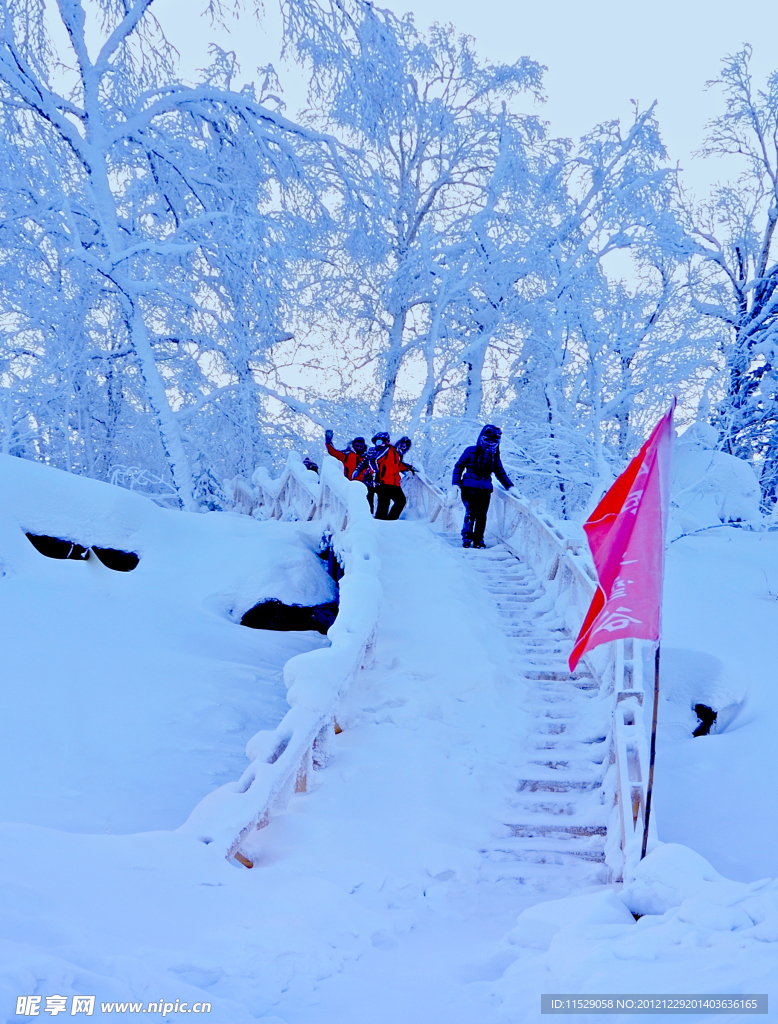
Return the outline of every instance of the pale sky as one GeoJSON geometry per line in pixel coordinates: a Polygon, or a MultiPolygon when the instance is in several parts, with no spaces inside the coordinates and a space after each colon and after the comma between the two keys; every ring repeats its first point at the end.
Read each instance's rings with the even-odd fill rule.
{"type": "MultiPolygon", "coordinates": [[[[778,3],[774,0],[753,0],[742,9],[722,0],[654,0],[649,4],[626,0],[557,0],[552,4],[512,4],[495,0],[411,0],[392,0],[387,4],[400,13],[411,8],[420,29],[435,21],[448,21],[475,38],[480,57],[508,62],[526,54],[546,66],[546,104],[532,109],[549,122],[551,134],[576,138],[600,121],[619,117],[625,125],[631,120],[631,98],[644,109],[656,98],[663,135],[673,160],[681,162],[685,182],[699,193],[706,191],[709,183],[733,173],[717,161],[695,159],[691,156],[701,143],[705,122],[723,107],[716,90],[705,91],[705,81],[717,75],[720,58],[749,42],[754,46],[753,70],[758,85],[778,66],[778,3]]],[[[207,44],[212,39],[237,52],[246,79],[254,78],[257,65],[273,63],[281,75],[290,116],[304,100],[303,84],[293,68],[283,66],[278,57],[278,18],[272,0],[266,0],[267,11],[262,27],[245,18],[229,35],[214,35],[207,20],[197,16],[202,0],[158,0],[154,7],[182,55],[182,72],[190,77],[204,64],[207,44]]]]}

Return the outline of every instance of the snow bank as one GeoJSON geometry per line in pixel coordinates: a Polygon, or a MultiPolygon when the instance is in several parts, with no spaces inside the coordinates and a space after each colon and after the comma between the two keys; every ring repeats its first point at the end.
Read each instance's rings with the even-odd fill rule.
{"type": "Polygon", "coordinates": [[[258,632],[239,626],[241,615],[258,601],[272,598],[299,605],[332,600],[335,587],[315,553],[321,537],[320,524],[263,523],[231,513],[191,514],[164,510],[135,493],[4,455],[0,459],[0,610],[4,628],[0,739],[0,818],[76,830],[114,833],[179,826],[206,793],[239,776],[245,767],[244,745],[257,730],[274,727],[289,709],[281,672],[287,660],[327,643],[316,634],[258,632]],[[93,544],[137,552],[141,561],[132,572],[113,572],[92,555],[87,561],[59,560],[40,555],[25,536],[26,531],[62,537],[88,547],[93,544]]]}
{"type": "Polygon", "coordinates": [[[679,844],[669,843],[660,845],[637,866],[633,880],[621,890],[620,897],[633,913],[640,915],[660,915],[673,908],[691,901],[700,906],[704,904],[728,906],[744,899],[754,891],[763,888],[769,880],[758,881],[748,885],[725,879],[699,853],[679,844]]]}
{"type": "MultiPolygon", "coordinates": [[[[305,790],[310,770],[326,761],[328,744],[340,699],[364,661],[376,629],[381,598],[376,528],[366,501],[364,485],[344,480],[341,463],[329,456],[324,459],[322,492],[310,492],[321,504],[324,524],[337,531],[345,514],[349,527],[334,540],[346,573],[340,583],[340,601],[338,617],[328,631],[329,647],[291,659],[285,666],[284,674],[291,708],[277,728],[254,736],[246,748],[252,761],[239,780],[209,794],[191,813],[182,830],[208,843],[217,842],[233,855],[240,852],[241,843],[267,824],[273,811],[284,808],[293,790],[305,790]]],[[[286,474],[284,487],[291,486],[299,474],[286,474]]]]}
{"type": "Polygon", "coordinates": [[[714,450],[718,437],[716,430],[709,425],[701,422],[693,425],[676,441],[673,457],[673,472],[671,502],[671,537],[727,522],[740,521],[756,525],[761,524],[759,483],[755,473],[748,463],[726,453],[714,450]]]}
{"type": "MultiPolygon", "coordinates": [[[[765,880],[747,884],[726,880],[693,850],[676,844],[659,845],[638,867],[634,881],[620,892],[608,889],[536,905],[524,911],[505,941],[515,949],[515,958],[491,991],[491,997],[499,1003],[498,1022],[540,1021],[540,994],[557,992],[580,994],[636,993],[672,993],[749,994],[771,992],[778,969],[778,881],[765,880]],[[642,916],[635,922],[632,912],[642,916]]],[[[596,1014],[582,1019],[601,1020],[596,1014]]]]}
{"type": "Polygon", "coordinates": [[[185,600],[190,606],[206,602],[236,621],[256,602],[273,598],[284,602],[311,605],[334,600],[334,586],[315,555],[321,531],[316,525],[271,523],[259,524],[245,516],[231,513],[195,514],[162,509],[146,498],[123,489],[10,456],[0,455],[0,482],[3,498],[0,508],[0,544],[6,573],[24,570],[54,573],[63,571],[62,564],[45,558],[35,551],[23,533],[43,534],[70,540],[87,547],[94,545],[136,552],[142,561],[127,579],[165,590],[171,599],[185,600]]]}
{"type": "Polygon", "coordinates": [[[770,764],[778,728],[778,704],[775,679],[778,657],[778,559],[778,534],[726,527],[678,540],[669,547],[666,565],[663,653],[658,729],[654,803],[660,839],[694,848],[725,876],[745,883],[767,876],[778,877],[778,848],[775,823],[778,819],[778,796],[770,764]],[[692,707],[699,702],[719,712],[711,736],[692,737],[697,719],[692,707]]]}
{"type": "Polygon", "coordinates": [[[634,917],[613,890],[605,891],[539,903],[527,909],[520,915],[516,926],[506,937],[507,941],[518,946],[541,949],[548,949],[555,936],[564,928],[575,931],[583,927],[594,924],[633,924],[634,917]]]}

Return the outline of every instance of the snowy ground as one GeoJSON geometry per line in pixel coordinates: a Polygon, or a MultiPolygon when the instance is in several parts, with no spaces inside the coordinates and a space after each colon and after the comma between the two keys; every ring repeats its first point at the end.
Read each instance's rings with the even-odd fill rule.
{"type": "MultiPolygon", "coordinates": [[[[339,716],[343,728],[329,766],[256,838],[251,872],[228,864],[217,844],[205,845],[173,830],[202,793],[242,766],[244,734],[280,718],[276,671],[290,649],[235,624],[235,614],[271,591],[279,572],[312,596],[306,547],[293,524],[261,524],[235,518],[106,508],[106,491],[92,489],[78,507],[53,499],[44,484],[50,526],[111,533],[92,542],[143,549],[139,570],[96,583],[92,564],[48,563],[19,532],[22,498],[6,501],[2,531],[0,601],[15,669],[4,673],[5,698],[28,731],[10,729],[17,756],[2,767],[10,823],[0,827],[0,1019],[12,1021],[18,994],[97,994],[96,1020],[133,1016],[99,1013],[100,1001],[209,1000],[213,1022],[282,1021],[286,1024],[510,1024],[538,1020],[540,992],[669,991],[768,992],[778,974],[778,888],[747,885],[776,871],[773,780],[768,755],[778,713],[770,670],[777,654],[778,535],[722,530],[673,544],[668,568],[666,729],[658,760],[656,805],[661,839],[691,846],[734,882],[726,883],[682,847],[662,847],[625,899],[645,915],[637,924],[614,889],[598,884],[600,865],[540,865],[490,856],[514,796],[517,771],[532,723],[497,607],[464,555],[419,523],[380,523],[383,605],[373,667],[361,674],[339,716]],[[689,739],[689,695],[731,707],[720,735],[689,739]],[[144,588],[131,582],[153,556],[171,559],[144,588]],[[122,714],[134,724],[107,742],[92,735],[122,714]],[[110,805],[114,830],[157,829],[128,835],[104,834],[110,805]],[[185,760],[178,791],[163,773],[185,760]],[[116,598],[117,588],[137,585],[146,596],[116,598]],[[76,775],[101,755],[110,767],[76,775]],[[96,698],[129,690],[124,704],[96,698]],[[64,692],[56,714],[44,706],[64,692]],[[248,598],[250,579],[265,590],[248,598]],[[762,566],[775,584],[758,584],[762,566]],[[144,621],[137,634],[128,619],[144,621]]],[[[18,481],[15,494],[30,497],[41,476],[18,481]]],[[[281,644],[319,644],[319,638],[286,636],[281,644]]]]}
{"type": "Polygon", "coordinates": [[[778,876],[778,792],[771,755],[778,733],[778,532],[754,533],[725,527],[672,543],[668,557],[660,744],[657,765],[657,807],[661,838],[688,845],[703,855],[726,877],[743,881],[778,876]],[[693,739],[690,734],[696,723],[691,707],[699,701],[718,710],[723,732],[693,739]]]}
{"type": "Polygon", "coordinates": [[[287,709],[282,669],[289,657],[327,642],[316,633],[268,633],[239,626],[240,615],[257,601],[271,596],[307,604],[331,598],[331,583],[312,551],[318,539],[313,530],[305,540],[297,524],[259,524],[244,517],[177,515],[117,489],[67,476],[18,459],[0,461],[4,505],[0,525],[0,604],[4,631],[2,716],[0,722],[0,820],[31,823],[71,831],[118,833],[178,827],[205,793],[242,773],[245,743],[258,729],[276,726],[287,709]],[[50,559],[35,550],[21,530],[136,551],[142,556],[134,572],[117,572],[105,567],[93,554],[85,561],[50,559]]]}

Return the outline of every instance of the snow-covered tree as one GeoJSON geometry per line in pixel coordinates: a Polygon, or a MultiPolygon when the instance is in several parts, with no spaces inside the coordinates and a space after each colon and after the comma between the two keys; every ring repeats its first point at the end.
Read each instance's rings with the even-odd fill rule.
{"type": "Polygon", "coordinates": [[[524,490],[548,497],[563,515],[578,511],[629,455],[673,390],[701,392],[712,369],[701,319],[717,315],[710,298],[722,265],[698,231],[693,269],[696,308],[688,303],[677,267],[691,250],[673,204],[677,176],[667,163],[654,110],[636,111],[632,125],[601,124],[576,144],[555,138],[526,104],[541,100],[542,68],[528,57],[502,65],[479,61],[472,40],[440,25],[423,34],[412,21],[361,0],[283,0],[286,43],[310,77],[310,106],[297,125],[283,115],[273,68],[264,69],[260,86],[234,90],[235,57],[216,48],[199,84],[185,85],[176,78],[174,53],[154,17],[155,0],[57,0],[0,0],[0,149],[6,173],[0,186],[0,426],[2,449],[138,488],[147,485],[167,502],[171,484],[182,508],[223,505],[219,482],[273,461],[291,446],[317,453],[323,425],[334,426],[339,438],[391,426],[414,435],[416,459],[440,476],[486,418],[504,425],[504,451],[524,490]],[[59,19],[61,59],[55,57],[48,17],[59,19]]]}
{"type": "Polygon", "coordinates": [[[694,336],[677,269],[685,239],[672,207],[676,176],[667,163],[653,111],[635,112],[634,122],[625,133],[616,122],[599,126],[576,147],[566,141],[538,139],[529,147],[509,141],[491,179],[489,201],[477,218],[470,263],[474,271],[458,315],[468,327],[463,409],[471,431],[479,414],[494,417],[506,427],[505,447],[529,492],[555,494],[556,509],[565,514],[580,507],[592,490],[610,482],[614,470],[628,456],[650,420],[675,389],[696,380],[707,357],[694,336]],[[619,280],[608,262],[617,253],[629,271],[628,280],[619,280]]]}
{"type": "Polygon", "coordinates": [[[500,139],[510,127],[515,137],[534,137],[542,133],[537,118],[511,110],[517,96],[539,97],[543,68],[525,56],[511,65],[479,63],[470,38],[456,35],[452,27],[434,26],[426,36],[417,30],[411,16],[399,17],[362,0],[331,1],[291,0],[284,5],[290,41],[311,72],[311,120],[342,138],[352,149],[345,159],[358,164],[352,179],[361,181],[363,206],[353,221],[344,220],[333,272],[326,279],[338,311],[338,328],[346,311],[350,329],[346,343],[359,346],[361,360],[374,366],[376,421],[382,425],[418,419],[423,411],[431,411],[445,371],[453,324],[449,306],[458,303],[472,280],[469,255],[474,220],[487,202],[489,184],[500,153],[500,139]]]}
{"type": "Polygon", "coordinates": [[[778,221],[778,71],[771,73],[763,90],[754,85],[750,67],[751,47],[747,46],[724,59],[720,78],[713,83],[724,91],[725,111],[709,123],[702,155],[737,159],[743,168],[734,182],[717,186],[709,199],[695,208],[690,200],[684,203],[689,233],[695,244],[689,268],[690,291],[695,308],[716,332],[724,374],[723,393],[715,408],[715,422],[720,431],[722,449],[753,462],[760,475],[765,499],[771,505],[778,494],[778,245],[775,228],[778,221]]]}
{"type": "MultiPolygon", "coordinates": [[[[321,136],[286,120],[274,102],[250,88],[231,91],[232,58],[216,49],[212,67],[198,86],[184,86],[175,77],[174,54],[152,12],[154,0],[61,0],[56,8],[68,45],[61,62],[55,59],[44,0],[0,0],[0,96],[3,159],[14,171],[2,193],[5,344],[12,346],[4,369],[11,394],[37,366],[43,379],[60,374],[53,391],[62,391],[57,423],[30,408],[18,421],[38,431],[39,455],[42,434],[56,429],[88,448],[100,426],[104,459],[110,457],[123,409],[151,412],[155,429],[146,458],[168,467],[183,507],[194,507],[193,482],[185,434],[205,407],[209,424],[220,401],[237,434],[242,427],[253,440],[258,420],[253,363],[285,334],[282,324],[287,233],[304,221],[309,245],[318,214],[306,181],[320,169],[321,136]],[[20,264],[31,271],[27,280],[10,281],[20,264]],[[62,404],[81,403],[65,420],[62,404]],[[103,403],[92,401],[97,386],[103,403]]],[[[96,471],[96,461],[85,456],[85,469],[96,471]]]]}

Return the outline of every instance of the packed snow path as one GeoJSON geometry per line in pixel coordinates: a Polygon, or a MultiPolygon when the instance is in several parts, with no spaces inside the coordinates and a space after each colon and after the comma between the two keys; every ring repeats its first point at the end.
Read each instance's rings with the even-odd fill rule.
{"type": "Polygon", "coordinates": [[[566,875],[577,861],[603,863],[607,812],[602,803],[603,762],[607,755],[608,702],[599,699],[598,685],[586,669],[570,675],[566,663],[570,640],[554,613],[546,610],[545,592],[537,576],[502,544],[485,550],[462,550],[463,561],[477,571],[497,607],[510,648],[521,707],[530,718],[525,741],[516,751],[516,794],[509,804],[511,836],[492,846],[488,853],[495,859],[510,857],[529,864],[564,867],[566,875]]]}

